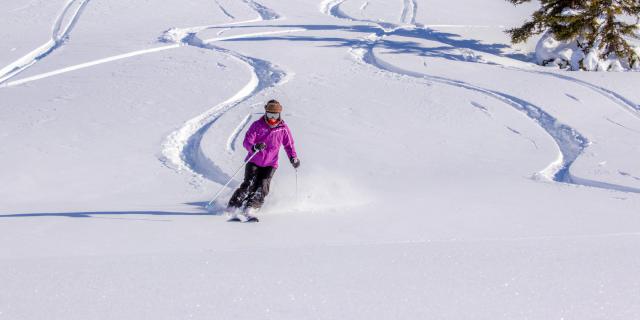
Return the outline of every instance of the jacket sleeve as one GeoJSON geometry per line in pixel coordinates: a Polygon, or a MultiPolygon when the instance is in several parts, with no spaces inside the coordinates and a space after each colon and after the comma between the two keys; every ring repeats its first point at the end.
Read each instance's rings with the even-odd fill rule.
{"type": "Polygon", "coordinates": [[[285,129],[285,134],[283,140],[283,145],[286,152],[289,158],[296,157],[297,157],[297,154],[295,150],[294,141],[290,130],[288,126],[286,126],[285,129]]]}
{"type": "Polygon", "coordinates": [[[253,123],[250,127],[245,136],[243,143],[243,145],[250,153],[253,152],[253,146],[255,143],[255,141],[257,133],[256,127],[256,123],[253,123]]]}

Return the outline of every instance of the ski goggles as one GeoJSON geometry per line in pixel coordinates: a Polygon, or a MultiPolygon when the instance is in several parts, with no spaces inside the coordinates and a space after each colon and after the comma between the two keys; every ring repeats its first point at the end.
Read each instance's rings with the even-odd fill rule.
{"type": "Polygon", "coordinates": [[[266,112],[266,115],[267,119],[279,119],[280,117],[280,113],[276,113],[266,112]]]}

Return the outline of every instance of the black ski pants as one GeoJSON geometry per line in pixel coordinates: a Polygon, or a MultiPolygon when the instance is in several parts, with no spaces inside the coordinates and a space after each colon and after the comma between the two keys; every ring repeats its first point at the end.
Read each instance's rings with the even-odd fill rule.
{"type": "Polygon", "coordinates": [[[275,172],[276,168],[272,167],[261,167],[249,162],[245,168],[244,180],[238,189],[234,193],[229,201],[228,206],[238,208],[243,207],[243,203],[246,201],[245,207],[250,207],[258,209],[263,205],[265,197],[268,195],[270,186],[271,179],[275,172]]]}

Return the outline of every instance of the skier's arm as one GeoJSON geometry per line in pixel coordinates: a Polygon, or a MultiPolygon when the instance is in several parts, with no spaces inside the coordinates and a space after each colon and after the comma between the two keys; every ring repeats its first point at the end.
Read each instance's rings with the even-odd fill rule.
{"type": "Polygon", "coordinates": [[[248,151],[251,152],[255,151],[253,149],[255,142],[257,131],[256,133],[255,125],[252,125],[247,132],[244,139],[243,144],[244,148],[248,151]]]}
{"type": "Polygon", "coordinates": [[[285,135],[283,139],[283,145],[285,150],[287,154],[290,159],[295,158],[297,158],[297,154],[295,150],[294,141],[290,130],[287,125],[285,135]]]}

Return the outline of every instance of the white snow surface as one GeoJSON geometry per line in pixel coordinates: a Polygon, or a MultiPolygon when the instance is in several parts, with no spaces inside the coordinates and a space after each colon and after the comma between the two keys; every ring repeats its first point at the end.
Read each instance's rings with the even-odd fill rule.
{"type": "MultiPolygon", "coordinates": [[[[537,66],[533,60],[536,40],[513,48],[503,31],[524,21],[538,3],[518,7],[497,0],[190,0],[186,1],[58,0],[17,0],[0,3],[0,159],[0,319],[640,319],[640,77],[636,72],[604,73],[570,72],[537,66]],[[241,164],[246,154],[241,142],[250,122],[260,118],[265,101],[280,99],[302,163],[296,174],[283,154],[258,224],[227,223],[219,210],[209,214],[203,207],[241,164]]],[[[217,207],[223,206],[233,189],[228,187],[217,207]]]]}

